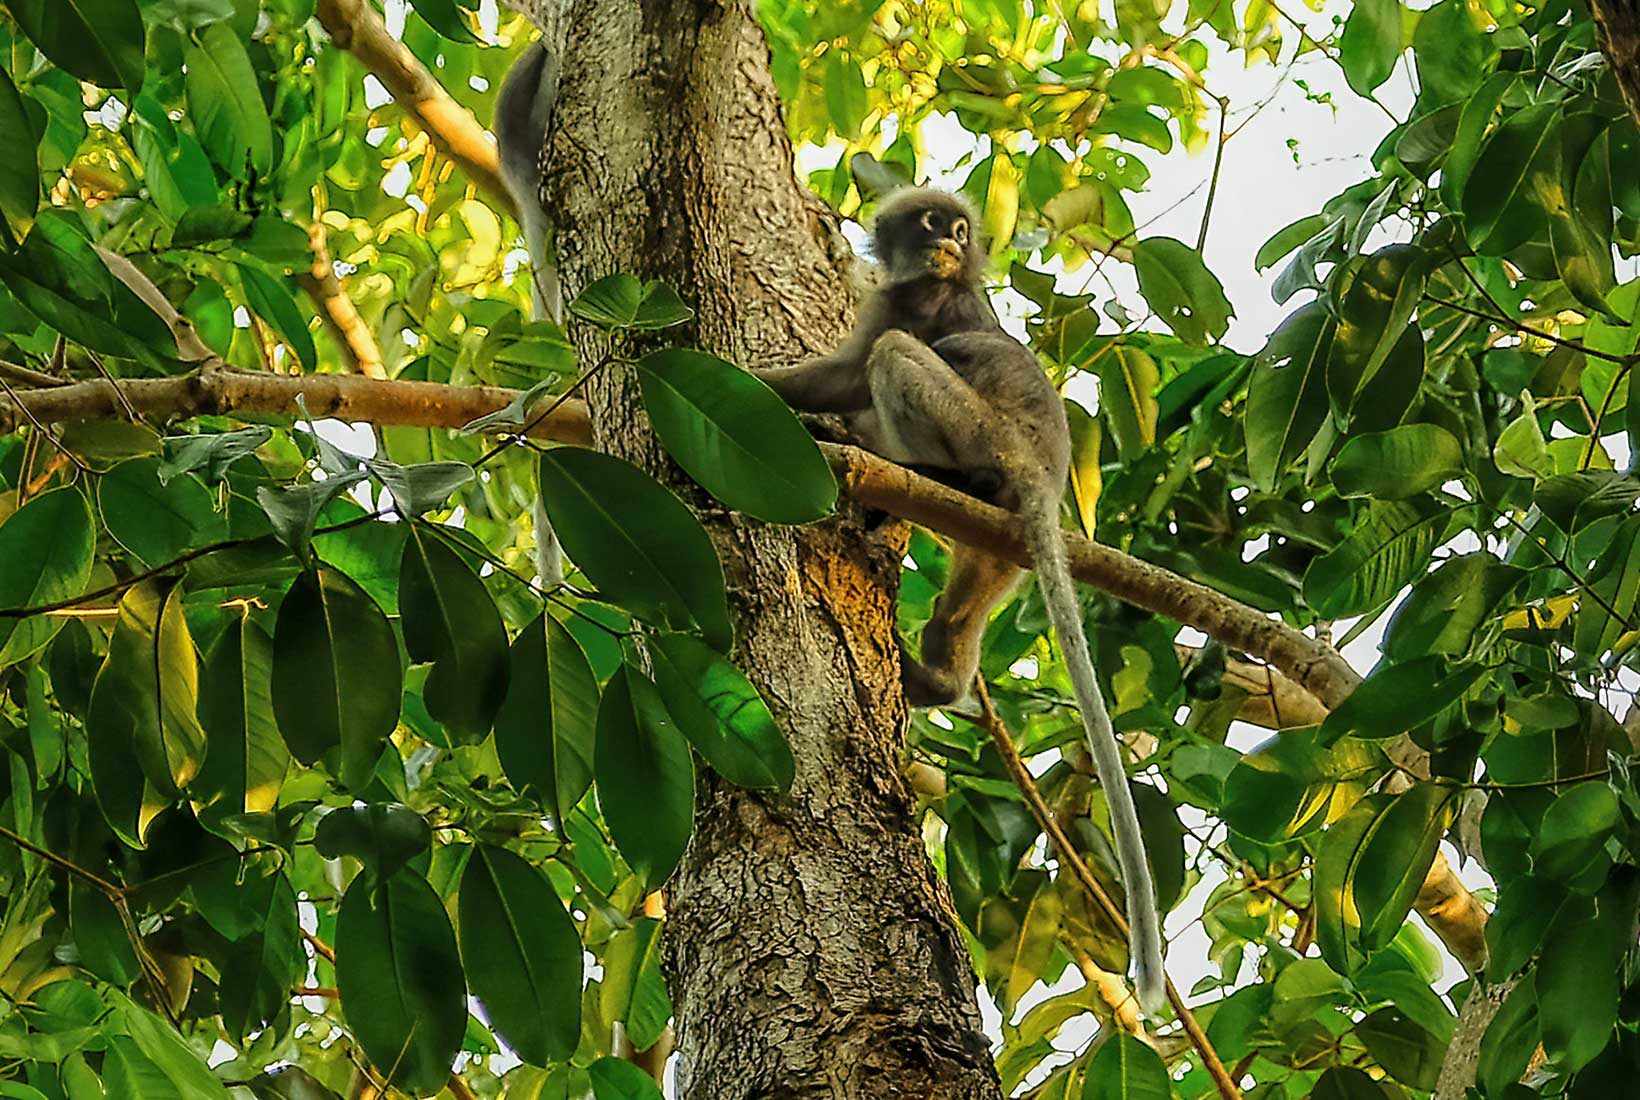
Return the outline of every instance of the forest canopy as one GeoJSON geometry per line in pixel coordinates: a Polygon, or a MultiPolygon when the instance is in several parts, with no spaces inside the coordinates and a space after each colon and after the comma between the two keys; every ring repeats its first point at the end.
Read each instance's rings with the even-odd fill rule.
{"type": "MultiPolygon", "coordinates": [[[[0,1097],[36,1100],[426,1096],[654,1100],[668,1086],[679,957],[711,948],[669,925],[669,887],[735,814],[800,817],[825,802],[791,687],[745,649],[750,622],[797,616],[795,595],[742,589],[745,531],[850,532],[898,572],[891,625],[913,646],[960,541],[1021,553],[1007,515],[827,437],[817,442],[702,309],[742,241],[698,241],[716,223],[681,205],[644,211],[644,231],[719,247],[676,278],[574,265],[585,241],[567,234],[563,323],[531,315],[531,263],[486,130],[504,74],[542,28],[587,49],[597,4],[430,0],[8,0],[0,16],[0,863],[0,1097]],[[543,549],[549,521],[569,562],[559,582],[543,549]],[[650,443],[647,462],[609,442],[634,430],[650,443]]],[[[966,986],[990,1012],[981,1097],[1618,1097],[1640,1068],[1640,806],[1631,705],[1640,657],[1640,408],[1629,375],[1640,354],[1640,20],[1616,3],[1373,0],[1289,11],[1275,1],[676,0],[766,39],[757,73],[724,73],[727,89],[768,80],[784,113],[762,142],[806,165],[808,225],[767,224],[769,252],[823,231],[842,287],[860,273],[841,258],[884,194],[941,170],[982,212],[991,284],[1066,400],[1076,449],[1063,512],[1093,651],[1117,723],[1169,932],[1201,931],[1207,954],[1173,951],[1171,1010],[1147,1020],[1134,1007],[1107,812],[1040,595],[1027,583],[990,620],[975,699],[906,717],[880,814],[929,866],[966,986]],[[1209,265],[1223,150],[1263,108],[1216,93],[1221,72],[1262,66],[1276,88],[1329,66],[1386,122],[1358,180],[1280,229],[1257,253],[1284,317],[1270,332],[1226,340],[1241,277],[1209,265]],[[1193,231],[1165,236],[1133,211],[1176,146],[1206,181],[1193,231]],[[930,133],[964,136],[954,170],[930,133]],[[1357,668],[1337,650],[1378,638],[1357,668]]],[[[805,556],[791,585],[842,586],[805,556]]],[[[666,19],[629,0],[607,26],[666,19]]]]}

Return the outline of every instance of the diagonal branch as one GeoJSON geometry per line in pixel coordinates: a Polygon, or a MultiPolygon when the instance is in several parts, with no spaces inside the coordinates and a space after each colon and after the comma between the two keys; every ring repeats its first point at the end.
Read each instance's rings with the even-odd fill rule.
{"type": "Polygon", "coordinates": [[[510,211],[513,205],[500,178],[498,155],[483,126],[443,88],[408,48],[390,34],[380,14],[365,0],[318,0],[316,15],[337,46],[352,53],[385,87],[413,122],[422,128],[441,151],[450,156],[486,195],[510,211]]]}

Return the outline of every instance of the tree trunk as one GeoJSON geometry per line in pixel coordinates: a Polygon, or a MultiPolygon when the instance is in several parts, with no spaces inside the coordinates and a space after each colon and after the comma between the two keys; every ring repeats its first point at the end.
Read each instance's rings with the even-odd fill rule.
{"type": "MultiPolygon", "coordinates": [[[[762,691],[792,742],[798,774],[789,798],[749,794],[702,776],[694,839],[668,890],[667,975],[676,1015],[679,1095],[690,1098],[841,1097],[994,1098],[1000,1095],[976,1003],[975,978],[945,887],[929,864],[898,759],[906,712],[899,686],[893,611],[903,533],[866,534],[857,511],[800,531],[760,525],[713,507],[669,469],[649,432],[627,370],[616,366],[599,376],[588,389],[594,444],[650,469],[698,506],[722,558],[738,632],[734,657],[762,691]]],[[[601,276],[622,272],[669,282],[698,313],[693,328],[668,332],[746,365],[785,363],[835,346],[851,319],[845,253],[834,225],[795,180],[790,146],[769,72],[769,51],[749,0],[537,0],[528,6],[562,56],[564,80],[555,114],[543,197],[556,225],[561,274],[567,297],[601,276]]],[[[611,349],[602,337],[579,326],[573,333],[587,365],[611,349]]]]}

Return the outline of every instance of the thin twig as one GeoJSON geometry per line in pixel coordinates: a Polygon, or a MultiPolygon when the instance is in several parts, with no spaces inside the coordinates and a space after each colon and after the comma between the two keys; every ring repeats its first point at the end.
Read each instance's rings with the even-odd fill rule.
{"type": "Polygon", "coordinates": [[[1486,313],[1426,292],[1424,296],[1426,301],[1486,321],[1512,328],[1524,334],[1533,336],[1594,358],[1625,366],[1634,362],[1635,356],[1622,356],[1593,349],[1579,342],[1536,329],[1516,319],[1486,313]]]}
{"type": "Polygon", "coordinates": [[[1219,110],[1220,118],[1217,144],[1212,172],[1199,230],[1196,251],[1200,254],[1204,249],[1221,173],[1226,142],[1226,133],[1228,102],[1226,98],[1220,97],[1216,100],[1219,110]]]}
{"type": "MultiPolygon", "coordinates": [[[[982,709],[981,725],[990,735],[1010,775],[1040,826],[1053,844],[1063,865],[1069,868],[1073,877],[1122,936],[1128,936],[1129,930],[1124,914],[1088,867],[1054,817],[1013,742],[1011,735],[995,710],[982,676],[976,678],[976,693],[982,709]]],[[[1214,1082],[1223,1100],[1242,1100],[1242,1095],[1186,1001],[1169,978],[1166,983],[1167,996],[1186,1033],[1201,1059],[1203,1067],[1214,1082]]]]}

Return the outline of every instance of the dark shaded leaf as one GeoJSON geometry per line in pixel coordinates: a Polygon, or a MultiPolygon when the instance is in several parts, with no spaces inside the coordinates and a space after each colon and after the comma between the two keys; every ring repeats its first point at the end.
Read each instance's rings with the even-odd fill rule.
{"type": "Polygon", "coordinates": [[[652,888],[666,881],[681,858],[692,828],[694,804],[694,770],[688,744],[671,719],[654,684],[627,664],[622,666],[606,685],[598,716],[595,768],[599,805],[617,848],[639,878],[652,888]]]}

